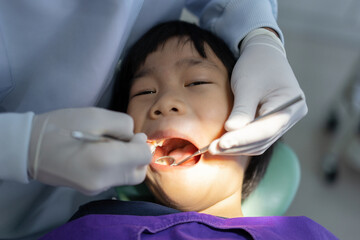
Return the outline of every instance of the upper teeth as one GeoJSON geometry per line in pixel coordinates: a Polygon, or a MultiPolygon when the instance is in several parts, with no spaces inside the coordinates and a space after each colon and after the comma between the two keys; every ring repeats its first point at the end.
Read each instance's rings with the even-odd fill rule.
{"type": "Polygon", "coordinates": [[[154,154],[155,151],[157,147],[161,147],[163,144],[165,140],[163,139],[161,140],[149,140],[148,143],[149,144],[151,153],[154,154]]]}

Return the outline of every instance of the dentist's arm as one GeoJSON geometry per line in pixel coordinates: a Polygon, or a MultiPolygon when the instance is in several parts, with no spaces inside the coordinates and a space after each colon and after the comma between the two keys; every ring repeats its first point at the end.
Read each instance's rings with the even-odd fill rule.
{"type": "Polygon", "coordinates": [[[247,124],[251,121],[258,115],[262,115],[274,109],[292,98],[301,95],[305,99],[302,91],[287,59],[283,45],[279,38],[271,31],[264,29],[256,29],[248,34],[242,42],[240,52],[240,56],[232,73],[231,82],[232,89],[235,96],[233,109],[229,118],[225,124],[225,128],[228,132],[219,139],[213,142],[210,147],[210,152],[214,154],[218,154],[227,149],[232,147],[245,146],[237,153],[248,155],[260,155],[297,122],[307,114],[307,106],[305,100],[293,105],[278,114],[269,117],[255,123],[247,124]]]}
{"type": "MultiPolygon", "coordinates": [[[[9,131],[8,141],[1,146],[6,148],[7,143],[11,149],[15,145],[28,150],[28,156],[23,156],[24,160],[21,160],[21,155],[17,156],[16,152],[10,155],[1,156],[1,168],[5,171],[0,171],[1,180],[12,180],[27,183],[27,172],[31,178],[50,185],[71,187],[89,195],[94,195],[114,186],[138,184],[144,180],[147,166],[151,160],[151,154],[146,141],[146,134],[133,134],[133,121],[131,117],[123,113],[119,113],[97,108],[78,108],[76,109],[64,109],[33,116],[32,112],[25,115],[26,119],[21,122],[29,123],[29,140],[16,143],[10,139],[15,131],[9,131]],[[113,141],[94,143],[83,142],[72,138],[70,133],[73,129],[98,135],[107,134],[125,141],[113,141]]],[[[9,127],[16,125],[16,119],[23,116],[16,114],[8,114],[3,116],[13,120],[9,127]]],[[[14,138],[26,139],[27,132],[19,133],[14,138]]]]}

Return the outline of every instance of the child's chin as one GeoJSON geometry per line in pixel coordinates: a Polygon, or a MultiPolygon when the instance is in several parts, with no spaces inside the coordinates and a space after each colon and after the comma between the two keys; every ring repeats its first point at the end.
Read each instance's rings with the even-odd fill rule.
{"type": "Polygon", "coordinates": [[[195,202],[183,201],[181,199],[175,198],[177,199],[171,199],[170,197],[170,201],[168,198],[165,202],[165,200],[161,200],[160,203],[165,206],[178,210],[184,212],[195,211],[199,211],[198,206],[195,206],[194,203],[195,202]]]}
{"type": "Polygon", "coordinates": [[[162,194],[154,189],[152,189],[156,191],[153,193],[158,201],[163,205],[182,211],[199,211],[199,202],[201,202],[201,205],[204,204],[204,201],[200,201],[200,199],[207,199],[207,195],[206,197],[201,191],[196,191],[197,189],[192,187],[191,191],[187,190],[188,191],[182,191],[179,189],[185,189],[186,186],[181,186],[181,188],[177,189],[171,186],[171,187],[167,186],[167,187],[162,188],[159,190],[164,191],[162,194]]]}

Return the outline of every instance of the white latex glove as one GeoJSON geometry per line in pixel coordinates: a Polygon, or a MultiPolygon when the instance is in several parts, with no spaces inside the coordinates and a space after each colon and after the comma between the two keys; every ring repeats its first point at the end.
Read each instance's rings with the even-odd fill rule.
{"type": "Polygon", "coordinates": [[[29,154],[28,169],[30,177],[44,183],[55,186],[67,186],[78,190],[86,194],[91,195],[97,194],[113,186],[138,184],[144,180],[147,166],[151,160],[151,154],[148,146],[146,142],[147,138],[145,134],[133,134],[133,121],[131,117],[123,113],[119,113],[98,108],[79,108],[77,109],[65,109],[51,112],[35,116],[32,129],[29,154]],[[97,142],[83,142],[72,138],[70,134],[72,130],[77,130],[98,135],[107,134],[125,141],[123,142],[119,141],[97,142]]]}
{"type": "Polygon", "coordinates": [[[231,79],[231,85],[234,96],[234,106],[229,118],[225,124],[226,133],[220,138],[211,143],[209,150],[211,154],[222,154],[226,153],[226,149],[242,146],[236,153],[246,155],[260,155],[297,122],[307,114],[307,108],[304,95],[287,60],[285,50],[281,41],[275,34],[265,29],[256,29],[247,35],[243,41],[240,51],[241,54],[234,68],[231,79]],[[256,116],[262,115],[272,110],[293,98],[302,95],[304,100],[303,100],[291,106],[277,114],[272,115],[257,122],[249,124],[256,116]]]}

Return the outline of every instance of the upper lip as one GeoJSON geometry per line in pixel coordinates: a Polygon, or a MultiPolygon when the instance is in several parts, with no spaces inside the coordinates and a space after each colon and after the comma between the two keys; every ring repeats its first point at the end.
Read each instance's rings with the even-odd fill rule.
{"type": "Polygon", "coordinates": [[[168,139],[175,138],[183,139],[188,141],[192,144],[197,148],[199,149],[199,147],[195,139],[194,139],[188,135],[184,134],[172,129],[167,130],[157,131],[149,135],[148,134],[148,138],[151,142],[151,140],[155,141],[164,140],[168,139]]]}

